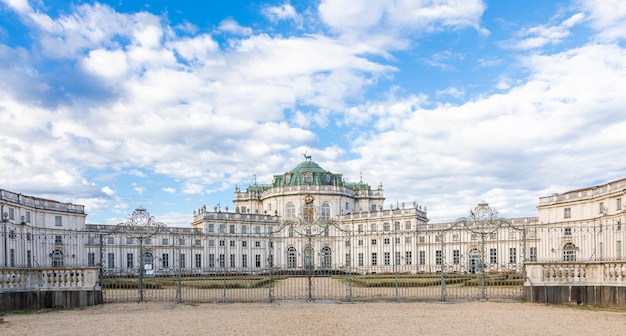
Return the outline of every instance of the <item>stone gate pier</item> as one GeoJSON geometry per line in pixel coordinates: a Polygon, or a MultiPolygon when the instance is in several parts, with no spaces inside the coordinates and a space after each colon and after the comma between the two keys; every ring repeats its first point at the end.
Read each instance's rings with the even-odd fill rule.
{"type": "Polygon", "coordinates": [[[76,267],[74,268],[48,268],[26,269],[14,268],[0,269],[0,311],[25,310],[52,308],[64,308],[96,305],[102,303],[102,290],[98,282],[99,267],[76,267]]]}

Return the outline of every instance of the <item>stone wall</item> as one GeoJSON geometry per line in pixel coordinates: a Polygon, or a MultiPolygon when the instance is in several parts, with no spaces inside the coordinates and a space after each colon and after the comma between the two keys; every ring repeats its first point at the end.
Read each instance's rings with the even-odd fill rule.
{"type": "Polygon", "coordinates": [[[573,262],[551,263],[530,263],[526,265],[526,272],[527,276],[524,287],[524,298],[527,302],[548,303],[570,303],[607,306],[626,306],[626,262],[620,261],[602,262],[573,262]]]}
{"type": "Polygon", "coordinates": [[[0,311],[23,310],[54,308],[64,308],[88,306],[102,303],[102,290],[97,282],[99,269],[95,267],[86,267],[82,268],[57,268],[35,269],[0,269],[0,311]]]}

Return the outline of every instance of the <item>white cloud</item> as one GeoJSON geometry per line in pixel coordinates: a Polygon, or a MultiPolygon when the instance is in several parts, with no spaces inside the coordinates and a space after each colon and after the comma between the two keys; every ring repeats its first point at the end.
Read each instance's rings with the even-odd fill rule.
{"type": "Polygon", "coordinates": [[[540,48],[549,45],[560,44],[562,40],[570,35],[569,29],[583,21],[584,17],[584,13],[577,13],[564,20],[558,25],[551,26],[545,25],[540,25],[524,29],[517,33],[518,37],[518,40],[505,43],[506,46],[515,49],[531,49],[540,48]]]}
{"type": "Polygon", "coordinates": [[[223,20],[219,25],[219,30],[223,32],[245,36],[251,35],[252,33],[252,29],[245,27],[241,26],[238,22],[231,18],[230,18],[223,20]]]}
{"type": "Polygon", "coordinates": [[[262,9],[262,13],[272,21],[291,20],[298,22],[302,22],[302,18],[298,14],[293,6],[288,3],[278,6],[267,6],[262,9]]]}
{"type": "Polygon", "coordinates": [[[116,194],[116,192],[114,190],[107,186],[103,187],[101,189],[102,192],[109,196],[112,196],[116,194]]]}
{"type": "Polygon", "coordinates": [[[590,13],[590,18],[592,25],[598,32],[598,40],[610,42],[626,38],[626,7],[622,0],[585,1],[581,0],[576,0],[576,3],[584,10],[590,13]]]}
{"type": "Polygon", "coordinates": [[[166,188],[162,188],[162,192],[163,191],[167,193],[173,194],[176,193],[176,189],[175,188],[171,188],[170,187],[166,188]]]}

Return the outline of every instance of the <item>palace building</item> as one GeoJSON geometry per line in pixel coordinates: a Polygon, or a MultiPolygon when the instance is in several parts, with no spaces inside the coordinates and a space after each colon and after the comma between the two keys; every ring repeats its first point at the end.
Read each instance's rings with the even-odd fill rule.
{"type": "MultiPolygon", "coordinates": [[[[416,204],[386,204],[382,184],[375,186],[363,181],[346,181],[342,174],[326,170],[305,155],[305,160],[289,171],[274,176],[271,183],[250,185],[244,190],[235,187],[233,207],[207,209],[204,205],[193,211],[193,218],[188,228],[155,227],[155,231],[130,229],[132,225],[105,225],[85,224],[86,213],[83,206],[19,194],[0,189],[1,214],[0,265],[5,268],[20,267],[34,268],[41,267],[93,266],[101,265],[104,273],[113,276],[135,275],[139,272],[149,275],[181,273],[191,274],[293,272],[299,271],[369,273],[436,273],[521,272],[525,264],[544,261],[587,261],[620,260],[624,257],[623,242],[626,236],[623,226],[626,216],[622,201],[626,192],[626,178],[602,185],[539,198],[538,217],[502,218],[484,202],[469,211],[470,216],[443,223],[429,223],[426,206],[416,204]]],[[[138,208],[132,216],[147,216],[146,209],[138,208]]]]}

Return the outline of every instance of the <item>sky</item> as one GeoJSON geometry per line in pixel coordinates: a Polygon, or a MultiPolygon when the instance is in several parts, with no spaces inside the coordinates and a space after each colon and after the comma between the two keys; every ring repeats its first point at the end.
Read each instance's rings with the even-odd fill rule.
{"type": "Polygon", "coordinates": [[[481,202],[488,202],[503,217],[537,216],[539,197],[626,179],[626,3],[621,0],[583,1],[378,0],[185,1],[54,1],[0,0],[0,188],[23,194],[85,205],[88,224],[117,224],[141,205],[167,226],[190,226],[194,208],[233,207],[234,190],[256,183],[271,183],[273,175],[290,171],[308,155],[323,168],[343,175],[347,182],[365,181],[375,188],[382,183],[388,206],[414,202],[426,206],[430,222],[455,221],[481,202]]]}

